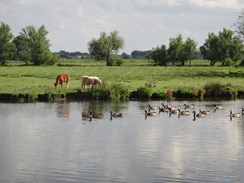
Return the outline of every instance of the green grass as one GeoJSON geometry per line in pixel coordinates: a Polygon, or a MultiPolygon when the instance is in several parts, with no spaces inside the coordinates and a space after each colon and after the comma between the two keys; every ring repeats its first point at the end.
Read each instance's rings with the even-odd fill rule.
{"type": "Polygon", "coordinates": [[[210,67],[208,61],[200,60],[196,60],[192,61],[192,66],[187,65],[183,67],[169,66],[165,67],[159,66],[153,66],[152,61],[144,60],[126,60],[123,66],[115,67],[111,67],[105,66],[105,62],[99,62],[92,60],[61,60],[58,66],[25,66],[23,62],[13,62],[15,61],[8,62],[8,66],[0,66],[0,93],[37,93],[35,94],[50,93],[75,92],[81,88],[81,77],[84,75],[99,76],[105,83],[112,84],[121,84],[128,88],[130,92],[142,86],[150,85],[153,91],[160,91],[175,90],[181,88],[204,88],[205,84],[211,82],[219,82],[223,84],[231,83],[233,88],[244,91],[244,67],[219,67],[221,66],[210,67]],[[55,88],[54,84],[56,76],[61,73],[70,73],[71,79],[70,88],[55,88]]]}

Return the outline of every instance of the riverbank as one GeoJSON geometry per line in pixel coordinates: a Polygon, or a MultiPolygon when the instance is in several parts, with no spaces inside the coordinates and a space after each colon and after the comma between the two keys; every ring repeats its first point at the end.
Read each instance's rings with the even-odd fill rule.
{"type": "Polygon", "coordinates": [[[40,101],[71,100],[97,99],[101,100],[120,99],[132,100],[137,99],[155,99],[176,98],[203,99],[207,97],[221,97],[234,98],[242,97],[244,90],[244,67],[221,67],[219,66],[211,67],[207,65],[207,61],[197,60],[193,61],[191,66],[187,65],[183,67],[171,66],[164,67],[160,66],[153,66],[151,62],[147,61],[127,61],[123,66],[117,67],[109,67],[100,62],[92,61],[86,62],[86,60],[72,60],[72,62],[68,61],[64,61],[56,66],[18,66],[13,64],[0,67],[0,101],[40,101]],[[81,77],[84,75],[99,76],[103,81],[103,85],[93,90],[85,91],[81,90],[81,77]],[[70,73],[71,77],[70,88],[55,88],[54,84],[56,76],[61,73],[70,73]]]}

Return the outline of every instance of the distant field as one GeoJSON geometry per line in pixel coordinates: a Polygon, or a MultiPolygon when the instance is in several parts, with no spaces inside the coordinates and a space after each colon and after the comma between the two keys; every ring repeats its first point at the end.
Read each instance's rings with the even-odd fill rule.
{"type": "Polygon", "coordinates": [[[222,84],[230,84],[236,89],[244,91],[244,67],[221,67],[217,65],[213,67],[209,67],[209,61],[201,60],[196,60],[192,61],[192,67],[187,62],[186,66],[169,66],[165,67],[159,66],[153,66],[153,62],[148,60],[126,60],[122,66],[112,67],[105,66],[105,62],[99,62],[92,60],[81,60],[76,59],[72,60],[60,60],[57,66],[26,66],[23,62],[9,61],[7,66],[0,66],[0,93],[36,93],[40,94],[44,93],[67,92],[75,92],[80,89],[82,75],[99,76],[106,84],[120,83],[127,87],[131,92],[141,86],[150,85],[153,91],[160,91],[175,90],[179,88],[202,88],[207,83],[214,81],[219,82],[222,84]],[[71,73],[71,79],[70,88],[67,89],[63,88],[55,88],[54,84],[56,76],[61,73],[71,73]]]}

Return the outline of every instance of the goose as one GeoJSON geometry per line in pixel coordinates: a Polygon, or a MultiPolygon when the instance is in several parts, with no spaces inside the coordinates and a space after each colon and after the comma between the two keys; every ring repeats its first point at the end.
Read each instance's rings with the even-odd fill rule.
{"type": "Polygon", "coordinates": [[[150,112],[150,109],[149,111],[145,110],[145,116],[155,116],[156,114],[156,112],[150,112]]]}
{"type": "Polygon", "coordinates": [[[194,104],[187,104],[189,105],[186,104],[182,105],[186,107],[184,108],[189,108],[193,109],[194,108],[194,104]]]}
{"type": "Polygon", "coordinates": [[[82,117],[82,120],[91,122],[92,120],[92,116],[88,116],[90,117],[87,116],[86,117],[82,117]]]}
{"type": "Polygon", "coordinates": [[[224,108],[220,105],[213,104],[215,110],[222,110],[224,108]]]}
{"type": "Polygon", "coordinates": [[[244,115],[244,107],[242,107],[242,115],[244,115]]]}
{"type": "Polygon", "coordinates": [[[170,114],[178,114],[179,112],[179,108],[177,111],[176,109],[172,110],[170,107],[169,110],[170,114]]]}
{"type": "Polygon", "coordinates": [[[161,112],[168,112],[168,108],[164,107],[162,108],[158,107],[160,113],[161,112]]]}
{"type": "Polygon", "coordinates": [[[164,103],[160,104],[164,107],[162,108],[172,109],[170,110],[175,110],[176,108],[177,107],[167,104],[165,105],[164,103]]]}
{"type": "Polygon", "coordinates": [[[210,113],[210,111],[201,111],[201,109],[199,109],[199,112],[205,114],[206,115],[210,113]]]}
{"type": "Polygon", "coordinates": [[[184,116],[189,115],[189,111],[180,111],[180,109],[178,109],[179,113],[179,114],[184,116]]]}
{"type": "Polygon", "coordinates": [[[230,110],[230,117],[234,117],[235,118],[240,117],[240,113],[232,113],[232,110],[230,110]]]}
{"type": "Polygon", "coordinates": [[[122,113],[117,112],[113,113],[114,112],[110,111],[110,116],[113,117],[122,117],[122,113]]]}
{"type": "Polygon", "coordinates": [[[92,119],[93,118],[94,118],[98,119],[103,117],[103,114],[101,113],[95,113],[91,112],[92,119]]]}
{"type": "Polygon", "coordinates": [[[148,105],[148,109],[155,110],[159,109],[158,108],[157,106],[151,106],[149,103],[148,105]]]}
{"type": "Polygon", "coordinates": [[[87,118],[89,118],[91,115],[91,111],[87,112],[82,112],[81,116],[87,118]]]}
{"type": "Polygon", "coordinates": [[[196,111],[194,111],[192,112],[194,117],[199,117],[197,118],[205,117],[205,114],[201,113],[196,114],[196,111]]]}

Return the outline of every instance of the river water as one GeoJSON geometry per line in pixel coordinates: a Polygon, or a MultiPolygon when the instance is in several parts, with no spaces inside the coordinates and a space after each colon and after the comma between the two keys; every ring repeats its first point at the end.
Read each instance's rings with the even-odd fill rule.
{"type": "Polygon", "coordinates": [[[234,118],[229,118],[230,110],[239,113],[244,105],[244,100],[198,102],[194,101],[174,101],[170,103],[180,109],[184,109],[183,104],[195,103],[195,109],[188,109],[191,115],[187,116],[170,115],[166,113],[158,113],[153,117],[149,116],[145,118],[144,111],[149,104],[158,106],[162,103],[170,104],[166,101],[134,101],[117,103],[96,101],[53,103],[0,103],[0,182],[33,183],[38,182],[42,183],[91,182],[136,182],[141,183],[156,182],[244,182],[244,117],[234,118]],[[103,113],[103,117],[99,119],[94,119],[90,122],[82,118],[81,113],[90,110],[103,113]],[[210,114],[202,118],[193,118],[192,111],[209,110],[210,114]],[[123,118],[110,118],[109,110],[122,112],[123,118]],[[215,102],[223,105],[223,110],[214,111],[213,106],[215,102]]]}

